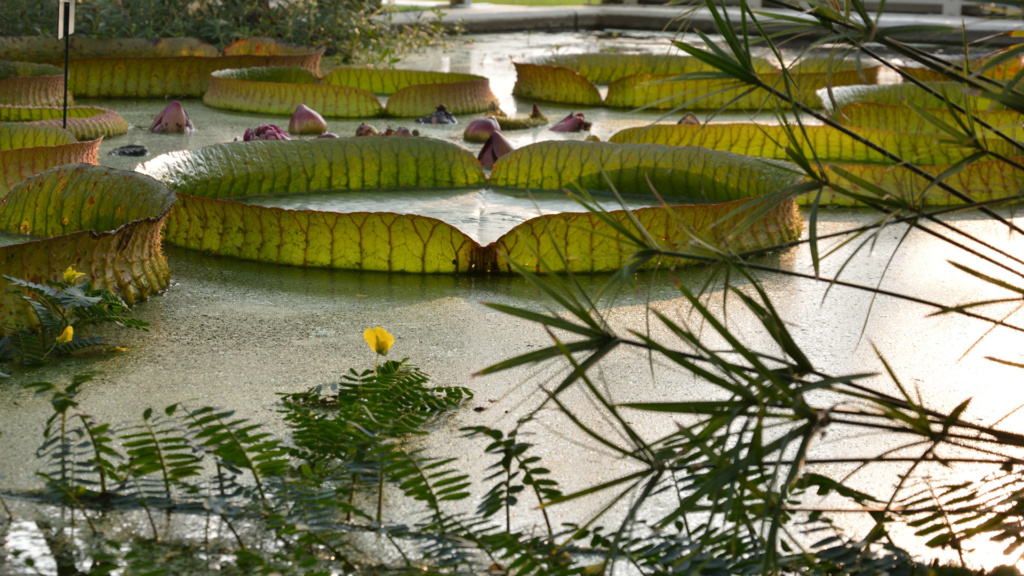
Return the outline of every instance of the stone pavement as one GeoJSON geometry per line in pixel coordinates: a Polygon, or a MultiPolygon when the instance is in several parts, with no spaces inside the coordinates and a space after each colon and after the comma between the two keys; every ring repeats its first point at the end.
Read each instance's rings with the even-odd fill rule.
{"type": "MultiPolygon", "coordinates": [[[[466,33],[480,33],[593,29],[617,29],[716,32],[715,23],[707,7],[631,5],[598,5],[539,7],[475,3],[467,7],[449,8],[447,4],[436,4],[398,0],[403,4],[438,8],[443,22],[454,25],[459,22],[466,33]]],[[[961,43],[961,29],[965,30],[969,42],[984,40],[987,45],[1005,46],[1022,42],[1024,38],[1009,38],[1006,33],[1024,29],[1024,20],[996,19],[973,16],[956,17],[933,14],[885,13],[879,21],[879,27],[906,41],[957,44],[961,43]],[[944,27],[942,31],[927,30],[923,27],[944,27]]],[[[391,14],[393,25],[411,24],[419,21],[432,21],[438,17],[434,12],[406,11],[391,14]]],[[[739,23],[739,8],[729,6],[728,11],[732,22],[739,23]]],[[[794,14],[787,10],[764,9],[759,12],[794,14]]]]}

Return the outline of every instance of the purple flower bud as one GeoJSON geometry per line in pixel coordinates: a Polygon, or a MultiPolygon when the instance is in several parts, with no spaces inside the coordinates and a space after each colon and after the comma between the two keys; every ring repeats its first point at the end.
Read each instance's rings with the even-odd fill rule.
{"type": "Polygon", "coordinates": [[[494,131],[485,143],[478,157],[481,166],[488,169],[492,168],[497,159],[513,151],[513,146],[503,136],[500,131],[494,131]]]}
{"type": "Polygon", "coordinates": [[[317,112],[303,104],[300,104],[291,117],[288,129],[288,132],[294,134],[321,134],[327,131],[327,124],[323,117],[317,112]]]}
{"type": "Polygon", "coordinates": [[[155,118],[149,130],[154,133],[188,133],[194,130],[194,126],[191,121],[187,113],[179,101],[172,101],[169,105],[164,108],[155,118]]]}
{"type": "Polygon", "coordinates": [[[362,123],[356,130],[355,135],[356,137],[369,136],[374,136],[379,134],[379,132],[374,126],[364,123],[362,123]]]}
{"type": "Polygon", "coordinates": [[[464,132],[464,139],[470,142],[486,142],[492,133],[500,130],[499,125],[495,118],[489,116],[472,120],[467,126],[464,132]]]}
{"type": "Polygon", "coordinates": [[[243,141],[266,140],[292,140],[289,136],[277,126],[268,124],[259,126],[255,128],[247,129],[243,137],[243,141]]]}
{"type": "Polygon", "coordinates": [[[591,123],[586,122],[582,113],[574,114],[570,113],[568,116],[560,121],[554,126],[550,128],[551,131],[562,132],[576,132],[589,130],[591,127],[591,123]]]}

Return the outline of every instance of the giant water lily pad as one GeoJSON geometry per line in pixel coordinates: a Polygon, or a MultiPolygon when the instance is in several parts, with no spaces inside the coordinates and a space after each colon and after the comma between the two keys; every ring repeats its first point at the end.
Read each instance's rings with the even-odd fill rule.
{"type": "Polygon", "coordinates": [[[648,194],[655,191],[665,199],[683,198],[697,202],[722,202],[759,196],[795,185],[803,175],[791,164],[692,146],[684,147],[649,144],[642,145],[564,141],[547,141],[526,146],[498,159],[490,179],[491,186],[554,190],[569,188],[580,188],[586,190],[614,190],[624,194],[648,194]]]}
{"type": "Polygon", "coordinates": [[[488,79],[473,75],[407,70],[381,70],[361,68],[338,68],[322,79],[302,70],[277,67],[222,71],[214,73],[204,101],[209,106],[236,110],[289,115],[300,105],[305,105],[325,116],[342,117],[363,117],[381,115],[384,110],[374,94],[390,94],[386,110],[387,114],[401,117],[420,116],[431,113],[440,104],[455,114],[481,112],[497,106],[497,99],[490,90],[488,79]]]}
{"type": "Polygon", "coordinates": [[[383,109],[376,97],[368,91],[354,87],[326,85],[310,72],[298,68],[276,67],[252,68],[213,72],[209,89],[203,99],[205,104],[212,107],[234,110],[286,115],[292,114],[298,106],[304,104],[327,117],[363,117],[379,115],[383,109]]]}
{"type": "MultiPolygon", "coordinates": [[[[853,102],[832,113],[836,120],[843,125],[885,129],[897,132],[911,132],[924,131],[944,135],[944,130],[915,110],[905,105],[882,104],[871,102],[853,102]]],[[[989,111],[972,111],[973,116],[996,129],[1005,131],[1017,138],[1024,116],[1018,112],[1009,110],[991,110],[989,111]]],[[[927,113],[949,126],[958,127],[958,119],[967,122],[963,115],[956,114],[945,108],[928,108],[927,113]]]]}
{"type": "MultiPolygon", "coordinates": [[[[920,132],[904,133],[868,128],[851,128],[862,140],[827,126],[808,126],[795,130],[797,137],[795,143],[783,126],[748,123],[714,123],[705,125],[655,125],[622,130],[611,137],[609,141],[620,143],[656,143],[677,146],[696,146],[773,159],[788,159],[787,146],[799,149],[810,158],[817,158],[823,162],[892,164],[891,160],[861,140],[873,143],[895,153],[905,160],[924,165],[950,165],[974,153],[976,149],[936,137],[933,133],[920,132]]],[[[1008,156],[1016,155],[1014,147],[1007,142],[993,140],[984,142],[988,148],[1008,156]]]]}
{"type": "Polygon", "coordinates": [[[943,96],[943,98],[936,97],[917,85],[908,83],[876,86],[862,85],[846,86],[834,88],[830,94],[823,93],[819,96],[830,113],[841,109],[850,104],[860,102],[894,105],[912,104],[927,109],[946,107],[946,100],[972,110],[987,110],[1002,107],[991,100],[975,96],[967,92],[962,84],[950,82],[925,82],[927,87],[943,96]]]}
{"type": "MultiPolygon", "coordinates": [[[[21,237],[24,241],[0,247],[0,274],[38,282],[59,278],[68,265],[88,275],[94,286],[107,288],[131,304],[167,287],[171,271],[162,250],[160,230],[164,219],[175,199],[174,194],[159,182],[139,174],[95,166],[77,164],[53,168],[17,184],[0,203],[0,232],[21,237]]],[[[25,302],[15,295],[0,292],[0,321],[6,324],[31,325],[34,320],[25,302]]]]}
{"type": "MultiPolygon", "coordinates": [[[[831,165],[826,167],[826,174],[830,181],[847,190],[870,197],[875,195],[874,191],[861,187],[860,181],[869,182],[912,206],[952,206],[966,204],[965,200],[933,184],[931,180],[900,166],[854,165],[831,165]],[[857,180],[847,180],[846,173],[854,176],[857,180]]],[[[1019,199],[1024,189],[1024,172],[1003,161],[992,160],[973,163],[943,177],[942,181],[974,202],[987,202],[995,200],[1013,198],[1019,199]]],[[[856,204],[851,198],[827,189],[820,203],[847,205],[856,204]]],[[[951,171],[949,165],[919,167],[933,178],[951,171]]],[[[810,203],[814,197],[808,196],[801,201],[810,203]]],[[[1024,159],[1019,157],[1014,160],[1020,164],[1024,159]]]]}
{"type": "MultiPolygon", "coordinates": [[[[518,97],[581,105],[605,105],[615,107],[670,109],[684,106],[689,109],[757,109],[778,104],[766,91],[726,78],[718,71],[696,58],[679,56],[585,54],[569,56],[554,56],[516,64],[517,80],[513,93],[518,97]],[[608,84],[608,95],[601,100],[596,84],[608,84]]],[[[825,59],[806,59],[788,68],[796,88],[795,99],[816,108],[822,105],[815,91],[823,87],[876,82],[878,68],[825,59]]],[[[756,59],[751,63],[763,81],[781,92],[785,92],[784,73],[765,61],[756,59]]]]}
{"type": "MultiPolygon", "coordinates": [[[[208,87],[210,74],[218,70],[265,66],[295,66],[317,73],[323,49],[280,47],[274,50],[266,49],[260,54],[220,55],[214,47],[192,39],[121,39],[97,40],[74,37],[69,74],[69,89],[78,97],[135,97],[202,96],[208,87]]],[[[63,62],[63,44],[51,38],[32,37],[26,38],[0,37],[0,57],[50,63],[63,62]]],[[[272,41],[262,40],[263,47],[272,41]]]]}
{"type": "MultiPolygon", "coordinates": [[[[699,146],[772,159],[787,159],[787,148],[799,149],[811,159],[816,158],[827,167],[836,166],[904,198],[917,198],[923,195],[927,180],[892,162],[857,139],[827,126],[806,126],[797,132],[795,143],[783,126],[747,123],[721,123],[702,126],[686,125],[655,125],[647,127],[626,129],[612,136],[611,142],[658,143],[679,146],[699,146]]],[[[940,175],[953,164],[974,153],[974,148],[960,145],[931,133],[923,131],[904,133],[867,128],[854,128],[854,132],[864,139],[879,145],[920,166],[933,175],[940,175]]],[[[981,162],[966,168],[947,180],[952,187],[978,199],[1003,198],[1020,194],[1020,183],[1017,173],[1004,164],[1005,173],[999,173],[999,162],[981,162]]],[[[922,201],[928,204],[949,205],[963,202],[947,192],[935,190],[923,197],[922,201]]],[[[984,141],[985,147],[1009,157],[1018,153],[1014,146],[1002,140],[990,139],[984,141]]],[[[849,198],[830,191],[822,198],[821,203],[848,205],[855,203],[849,198]]],[[[859,191],[860,187],[840,178],[833,169],[830,178],[850,189],[859,191]]],[[[808,202],[809,196],[799,200],[808,202]]]]}
{"type": "Polygon", "coordinates": [[[5,195],[14,185],[31,176],[52,167],[72,163],[97,163],[100,139],[84,142],[77,142],[75,137],[68,131],[48,126],[31,126],[14,123],[0,123],[0,196],[5,195]]]}
{"type": "MultiPolygon", "coordinates": [[[[128,122],[117,112],[105,108],[86,106],[74,106],[67,109],[67,129],[80,141],[125,134],[128,130],[128,122]]],[[[0,122],[22,122],[33,125],[41,125],[57,127],[63,127],[63,108],[55,107],[0,106],[0,122]]]]}
{"type": "Polygon", "coordinates": [[[52,65],[24,62],[0,60],[0,105],[33,106],[53,106],[62,104],[64,97],[64,87],[63,70],[52,65]]]}
{"type": "MultiPolygon", "coordinates": [[[[511,261],[545,271],[606,271],[616,269],[633,250],[606,222],[587,214],[554,214],[528,220],[485,247],[450,224],[425,216],[364,212],[345,213],[269,208],[230,200],[249,196],[363,189],[393,189],[481,187],[486,178],[472,154],[452,144],[424,138],[363,138],[318,140],[233,143],[165,155],[140,166],[140,170],[163,181],[180,194],[166,229],[166,239],[174,244],[222,255],[283,264],[416,273],[475,273],[512,271],[511,261]]],[[[761,213],[760,206],[741,204],[709,204],[696,207],[644,208],[633,212],[667,248],[682,248],[695,239],[727,249],[744,250],[798,238],[802,225],[791,200],[780,202],[749,227],[738,225],[761,213]]],[[[751,182],[783,182],[780,178],[747,178],[751,182]]],[[[767,185],[749,192],[760,194],[776,191],[767,185]]],[[[612,217],[627,223],[627,214],[613,211],[612,217]]]]}
{"type": "MultiPolygon", "coordinates": [[[[962,57],[949,59],[948,63],[960,73],[966,75],[980,75],[999,80],[1009,80],[1015,77],[1024,67],[1024,57],[1014,52],[1015,48],[1007,48],[981,57],[974,57],[967,60],[966,65],[962,57]]],[[[915,79],[928,82],[941,82],[950,80],[950,78],[941,72],[929,68],[904,66],[898,68],[915,79]]]]}

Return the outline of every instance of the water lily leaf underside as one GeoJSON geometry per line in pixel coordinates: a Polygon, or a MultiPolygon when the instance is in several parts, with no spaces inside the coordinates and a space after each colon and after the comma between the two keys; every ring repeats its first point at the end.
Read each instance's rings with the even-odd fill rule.
{"type": "MultiPolygon", "coordinates": [[[[82,106],[78,107],[69,107],[67,111],[67,129],[80,141],[125,134],[128,130],[128,122],[115,111],[99,107],[82,106]]],[[[0,106],[0,122],[23,122],[28,124],[63,127],[63,109],[59,107],[0,106]]]]}
{"type": "MultiPolygon", "coordinates": [[[[589,214],[557,214],[528,220],[488,246],[482,246],[451,225],[430,217],[386,213],[331,213],[262,207],[224,200],[243,196],[344,189],[484,186],[484,174],[470,153],[450,143],[427,139],[389,138],[235,143],[164,155],[139,167],[180,193],[164,233],[168,242],[221,255],[282,264],[396,272],[437,273],[512,272],[510,261],[546,271],[610,271],[619,268],[634,250],[610,225],[589,214]]],[[[801,223],[792,200],[764,209],[754,199],[728,203],[635,210],[634,214],[667,248],[684,249],[695,237],[720,249],[743,250],[777,244],[800,237],[801,223]],[[752,226],[739,225],[754,218],[752,226]]],[[[611,216],[628,225],[627,215],[619,210],[611,216]]]]}
{"type": "MultiPolygon", "coordinates": [[[[70,57],[75,59],[82,58],[101,58],[119,54],[131,54],[140,57],[201,56],[206,57],[219,56],[219,51],[213,46],[194,38],[137,39],[133,38],[101,39],[72,35],[70,39],[70,57]]],[[[63,63],[65,44],[64,40],[59,40],[54,36],[0,36],[0,58],[30,62],[63,63]]]]}
{"type": "Polygon", "coordinates": [[[383,109],[376,97],[370,92],[361,88],[323,84],[310,72],[294,68],[275,67],[269,68],[255,68],[218,71],[212,75],[209,88],[204,97],[204,104],[217,108],[273,114],[291,115],[300,104],[304,104],[328,117],[363,117],[380,115],[383,109]]]}
{"type": "Polygon", "coordinates": [[[33,175],[55,166],[72,163],[85,163],[96,164],[98,160],[98,150],[101,139],[79,143],[70,132],[50,126],[31,126],[14,123],[0,123],[0,196],[6,195],[14,185],[33,175]]]}
{"type": "MultiPolygon", "coordinates": [[[[87,274],[96,286],[109,288],[130,304],[166,288],[170,275],[170,269],[161,247],[160,230],[164,219],[175,199],[174,194],[162,184],[139,174],[83,164],[75,164],[53,168],[20,183],[0,202],[0,231],[12,234],[26,234],[24,243],[0,247],[0,273],[37,282],[59,278],[68,265],[87,274]]],[[[3,292],[0,296],[0,321],[10,324],[31,325],[34,320],[24,300],[3,292]]]]}
{"type": "MultiPolygon", "coordinates": [[[[704,125],[658,125],[625,129],[613,135],[609,141],[619,143],[655,143],[676,146],[697,146],[772,159],[788,160],[787,146],[799,150],[810,159],[817,158],[823,162],[892,164],[887,157],[856,138],[828,126],[806,126],[802,129],[794,129],[797,137],[795,143],[783,126],[748,123],[715,123],[704,125]]],[[[951,165],[974,153],[975,149],[937,138],[934,133],[902,133],[878,129],[857,127],[850,129],[864,139],[896,154],[905,160],[924,165],[951,165]]],[[[986,148],[1009,156],[1016,155],[1015,148],[1008,143],[994,139],[985,141],[986,148]]]]}
{"type": "MultiPolygon", "coordinates": [[[[0,60],[0,105],[35,106],[54,106],[63,104],[64,92],[63,69],[51,65],[23,62],[13,62],[0,60]]],[[[72,98],[69,94],[69,105],[72,98]]]]}
{"type": "Polygon", "coordinates": [[[225,70],[214,74],[204,101],[209,106],[245,111],[290,115],[298,105],[305,104],[325,116],[342,117],[362,117],[382,115],[384,110],[374,93],[390,94],[386,110],[387,115],[401,117],[421,116],[433,112],[438,105],[443,105],[454,114],[482,112],[497,106],[498,101],[491,91],[487,78],[472,75],[404,70],[384,70],[345,68],[335,70],[322,80],[311,74],[287,68],[251,68],[243,70],[225,70]]]}
{"type": "Polygon", "coordinates": [[[946,107],[945,100],[928,92],[930,90],[942,95],[951,102],[971,110],[987,110],[1003,107],[988,99],[974,96],[966,92],[962,84],[950,82],[924,82],[928,90],[909,83],[870,86],[864,85],[835,87],[830,95],[822,93],[820,96],[827,110],[831,112],[856,102],[867,102],[879,104],[898,105],[912,104],[919,107],[929,109],[946,107]]]}
{"type": "MultiPolygon", "coordinates": [[[[843,106],[834,118],[843,125],[884,129],[895,132],[912,132],[923,131],[935,134],[948,134],[909,106],[867,102],[856,102],[843,106]]],[[[1024,116],[1018,112],[1009,110],[991,110],[989,111],[973,111],[973,116],[1012,137],[1020,139],[1021,126],[1024,116]]],[[[926,112],[948,125],[959,129],[958,118],[966,123],[965,115],[956,114],[944,108],[929,108],[926,112]]]]}
{"type": "MultiPolygon", "coordinates": [[[[528,64],[565,68],[574,71],[591,83],[598,85],[606,85],[622,78],[639,74],[674,75],[698,72],[706,72],[717,71],[713,67],[694,57],[685,56],[638,54],[589,53],[570,55],[555,55],[529,59],[528,64]]],[[[768,61],[754,57],[751,64],[758,72],[772,72],[775,68],[768,61]]]]}
{"type": "Polygon", "coordinates": [[[721,202],[759,196],[795,185],[803,175],[791,164],[692,146],[668,146],[656,144],[633,145],[564,141],[546,141],[523,147],[499,159],[490,177],[491,186],[544,190],[581,188],[587,190],[615,190],[623,194],[650,194],[653,190],[665,198],[683,198],[705,202],[721,202]]]}
{"type": "MultiPolygon", "coordinates": [[[[612,142],[653,142],[682,146],[699,146],[772,159],[786,159],[786,147],[802,150],[813,161],[812,148],[823,165],[840,167],[903,198],[919,198],[927,186],[927,181],[903,166],[896,166],[879,153],[853,138],[827,126],[804,126],[809,143],[798,136],[795,146],[782,126],[744,123],[724,123],[701,126],[683,125],[660,125],[622,130],[611,137],[612,142]]],[[[961,147],[928,132],[902,133],[859,127],[853,130],[864,138],[898,154],[903,158],[912,161],[933,175],[939,175],[952,165],[973,153],[975,148],[961,147]]],[[[980,201],[1018,196],[1021,189],[1020,174],[1004,163],[992,161],[972,164],[945,181],[954,188],[980,201]]],[[[922,200],[929,205],[959,204],[964,202],[947,192],[935,189],[922,200]]],[[[984,141],[985,147],[1009,157],[1019,155],[1019,151],[1007,142],[992,139],[984,141]]],[[[845,205],[854,204],[849,198],[828,190],[820,202],[845,205]]],[[[861,188],[841,179],[843,185],[862,192],[861,188]]],[[[797,201],[809,203],[811,195],[797,201]]],[[[829,170],[830,178],[838,178],[835,172],[829,170]]]]}
{"type": "MultiPolygon", "coordinates": [[[[217,70],[264,66],[291,66],[303,68],[315,73],[319,71],[319,62],[324,50],[285,46],[269,49],[270,40],[259,39],[267,48],[259,54],[220,55],[213,46],[189,38],[141,39],[93,39],[72,37],[71,61],[69,68],[69,89],[78,97],[201,97],[208,87],[210,74],[217,70]]],[[[48,37],[0,37],[0,58],[63,65],[64,43],[48,37]]],[[[256,50],[238,48],[235,52],[252,52],[256,50]]]]}
{"type": "MultiPolygon", "coordinates": [[[[614,55],[580,55],[542,58],[528,63],[516,63],[517,80],[512,94],[522,98],[588,106],[606,105],[612,107],[670,109],[684,106],[688,109],[759,109],[776,103],[767,92],[722,76],[702,63],[692,58],[614,55]],[[609,83],[607,96],[602,100],[595,84],[609,83]],[[627,68],[633,60],[637,60],[635,69],[627,68]],[[695,75],[687,78],[679,74],[695,75]]],[[[818,66],[807,64],[793,69],[792,76],[799,89],[795,95],[800,102],[817,107],[822,106],[816,91],[824,87],[875,82],[878,68],[841,67],[830,71],[817,71],[818,66]]],[[[761,69],[758,73],[765,83],[784,93],[783,74],[764,61],[757,61],[761,69]]]]}

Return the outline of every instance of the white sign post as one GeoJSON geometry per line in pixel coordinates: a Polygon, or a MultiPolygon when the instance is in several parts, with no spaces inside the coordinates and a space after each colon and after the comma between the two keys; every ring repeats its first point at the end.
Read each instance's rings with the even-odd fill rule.
{"type": "Polygon", "coordinates": [[[63,108],[63,129],[67,128],[68,74],[69,64],[70,37],[74,32],[75,8],[75,0],[58,0],[58,39],[65,39],[64,99],[63,108]]]}

